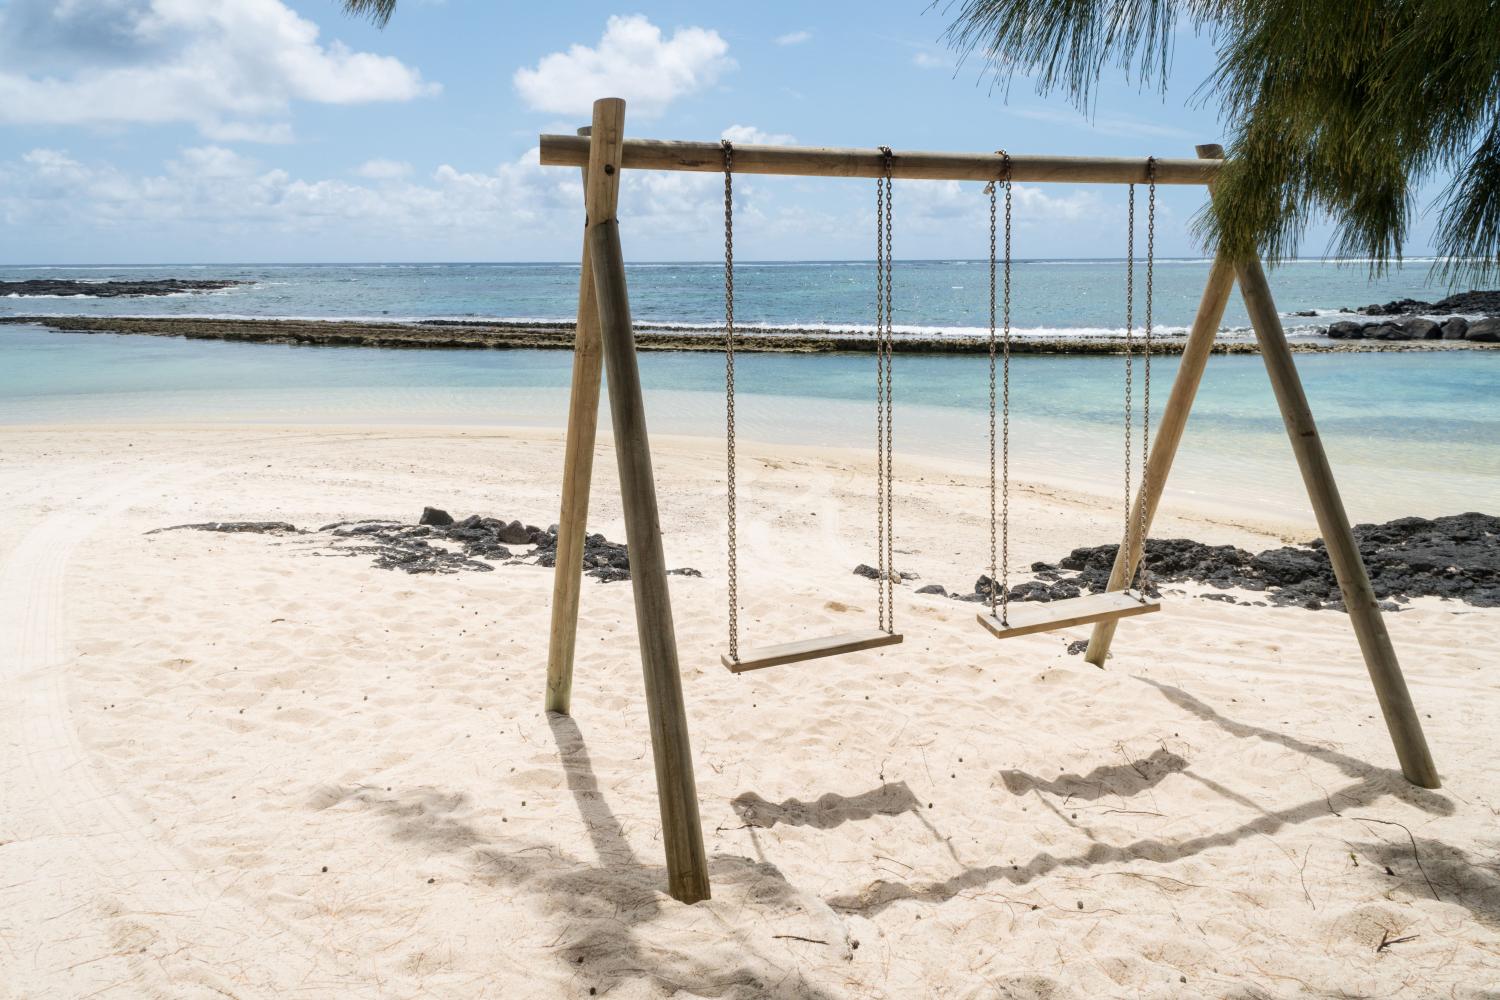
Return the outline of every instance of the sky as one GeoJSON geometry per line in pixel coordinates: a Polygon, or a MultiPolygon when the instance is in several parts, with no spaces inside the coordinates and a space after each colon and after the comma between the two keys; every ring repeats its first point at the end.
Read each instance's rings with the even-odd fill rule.
{"type": "MultiPolygon", "coordinates": [[[[479,0],[405,0],[384,30],[343,14],[336,0],[0,0],[0,264],[428,261],[570,261],[579,257],[583,194],[576,169],[539,166],[536,137],[587,125],[595,97],[627,99],[627,136],[959,151],[1177,157],[1224,135],[1215,104],[1196,99],[1215,57],[1206,39],[1180,35],[1168,91],[1144,90],[1112,70],[1089,116],[1060,96],[1040,97],[1024,78],[1003,91],[944,44],[952,11],[924,0],[765,0],[752,4],[564,2],[540,7],[479,0]]],[[[746,177],[736,183],[736,253],[740,260],[865,259],[873,256],[874,183],[868,180],[746,177]]],[[[722,178],[709,174],[626,172],[619,211],[627,260],[709,260],[722,253],[722,178]]],[[[1125,190],[1114,186],[1016,185],[1014,254],[1028,258],[1122,256],[1125,240],[1125,190]]],[[[987,208],[980,184],[896,182],[895,253],[909,259],[974,258],[987,253],[987,208]]],[[[1198,188],[1163,188],[1158,196],[1158,254],[1199,256],[1189,223],[1206,195],[1198,188]]],[[[1428,253],[1432,235],[1425,219],[1416,226],[1407,256],[1428,253]]],[[[1322,255],[1329,231],[1315,225],[1304,242],[1303,255],[1322,255]]]]}

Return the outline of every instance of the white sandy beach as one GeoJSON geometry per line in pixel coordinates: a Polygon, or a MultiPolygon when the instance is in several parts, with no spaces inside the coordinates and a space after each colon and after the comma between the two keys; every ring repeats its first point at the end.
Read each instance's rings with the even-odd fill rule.
{"type": "MultiPolygon", "coordinates": [[[[906,643],[884,650],[733,677],[718,665],[724,630],[722,443],[661,437],[654,441],[668,562],[705,573],[670,580],[714,898],[689,908],[668,898],[629,584],[585,581],[572,719],[542,712],[551,572],[528,565],[434,578],[376,569],[368,557],[329,558],[320,537],[145,532],[191,521],[277,519],[308,528],[355,517],[414,520],[426,504],[547,524],[556,519],[562,437],[543,430],[157,426],[0,429],[0,924],[0,997],[879,997],[1494,997],[1500,989],[1500,790],[1493,735],[1500,730],[1500,612],[1426,599],[1387,619],[1445,785],[1434,793],[1403,782],[1347,619],[1337,612],[1235,606],[1170,592],[1165,613],[1123,623],[1106,671],[1065,651],[1086,629],[997,642],[974,622],[974,605],[901,591],[897,619],[906,643]]],[[[745,641],[865,627],[873,618],[874,585],[849,571],[874,557],[870,455],[741,445],[745,641]]],[[[986,563],[986,502],[979,470],[900,457],[898,566],[965,591],[986,563]]],[[[1030,485],[1017,500],[1016,566],[1118,538],[1118,500],[1030,485]]],[[[1314,535],[1311,519],[1256,522],[1183,506],[1170,492],[1154,533],[1257,548],[1314,535]]],[[[607,442],[597,456],[593,529],[625,539],[607,442]]]]}

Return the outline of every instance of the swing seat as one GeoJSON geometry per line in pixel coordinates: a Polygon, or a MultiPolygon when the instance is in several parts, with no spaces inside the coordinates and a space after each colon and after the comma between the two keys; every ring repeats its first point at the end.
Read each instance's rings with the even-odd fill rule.
{"type": "Polygon", "coordinates": [[[742,650],[738,660],[732,659],[728,653],[721,656],[722,664],[733,673],[737,673],[901,643],[904,637],[899,633],[888,633],[876,628],[852,633],[798,640],[785,643],[742,650]]]}
{"type": "Polygon", "coordinates": [[[1003,639],[1080,625],[1125,618],[1160,611],[1161,602],[1148,600],[1134,590],[1121,590],[1049,602],[1011,602],[1008,614],[1008,625],[996,615],[986,611],[977,614],[978,621],[997,638],[1003,639]]]}

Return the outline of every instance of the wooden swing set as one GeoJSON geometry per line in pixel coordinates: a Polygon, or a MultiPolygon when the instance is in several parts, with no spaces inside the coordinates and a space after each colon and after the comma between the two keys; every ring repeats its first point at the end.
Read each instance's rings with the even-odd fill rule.
{"type": "Polygon", "coordinates": [[[1160,184],[1210,184],[1223,161],[1220,146],[1197,146],[1198,159],[1095,158],[814,148],[624,139],[624,100],[608,98],[594,102],[592,125],[575,136],[541,135],[541,164],[583,168],[586,217],[549,642],[546,710],[569,714],[591,478],[602,370],[608,370],[611,412],[671,896],[688,903],[709,898],[710,892],[646,423],[616,210],[622,169],[723,172],[725,195],[725,330],[729,556],[728,648],[721,662],[735,673],[899,643],[894,621],[892,236],[893,178],[987,181],[990,230],[989,303],[990,587],[980,623],[1000,639],[1091,623],[1087,661],[1102,667],[1120,618],[1158,611],[1144,563],[1145,542],[1230,294],[1237,279],[1305,485],[1404,776],[1415,785],[1437,789],[1439,779],[1312,417],[1261,263],[1215,256],[1154,441],[1150,439],[1150,377],[1156,186],[1160,184]],[[876,328],[878,612],[875,629],[746,649],[739,647],[734,397],[733,175],[739,174],[875,178],[877,183],[876,328]],[[1124,533],[1105,592],[1063,601],[1012,604],[1008,587],[1011,241],[1011,184],[1015,182],[1124,184],[1129,187],[1125,385],[1124,533]],[[1135,186],[1149,188],[1142,365],[1144,378],[1140,483],[1131,495],[1135,186]],[[997,255],[997,199],[1004,193],[1004,257],[997,255]]]}

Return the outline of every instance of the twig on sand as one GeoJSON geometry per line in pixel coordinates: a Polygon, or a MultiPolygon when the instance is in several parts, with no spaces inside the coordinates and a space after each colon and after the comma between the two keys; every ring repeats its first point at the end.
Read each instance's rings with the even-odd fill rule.
{"type": "Polygon", "coordinates": [[[1302,864],[1299,868],[1299,878],[1305,896],[1311,907],[1316,911],[1316,906],[1310,894],[1305,878],[1305,871],[1310,853],[1311,845],[1305,851],[1302,864]]]}
{"type": "Polygon", "coordinates": [[[827,940],[809,938],[796,935],[784,934],[772,935],[773,939],[784,939],[824,945],[828,944],[827,940]]]}
{"type": "Polygon", "coordinates": [[[1399,827],[1407,834],[1413,851],[1414,859],[1435,900],[1441,901],[1440,896],[1422,864],[1414,836],[1408,827],[1398,822],[1377,819],[1366,817],[1350,817],[1361,822],[1371,822],[1399,827]]]}
{"type": "Polygon", "coordinates": [[[1408,942],[1416,939],[1420,935],[1414,934],[1392,939],[1389,936],[1389,930],[1383,929],[1381,941],[1375,950],[1378,954],[1393,945],[1408,942]]]}

